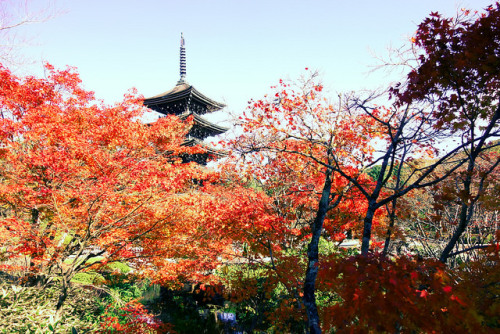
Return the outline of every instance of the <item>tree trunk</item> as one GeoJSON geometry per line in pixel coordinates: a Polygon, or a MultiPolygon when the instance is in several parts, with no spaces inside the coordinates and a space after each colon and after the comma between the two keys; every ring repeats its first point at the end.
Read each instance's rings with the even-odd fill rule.
{"type": "Polygon", "coordinates": [[[389,249],[391,238],[392,232],[395,224],[396,214],[396,203],[397,199],[395,197],[392,201],[391,205],[390,218],[390,222],[389,226],[387,230],[385,242],[384,246],[383,255],[387,255],[389,249]]]}
{"type": "Polygon", "coordinates": [[[368,253],[370,244],[371,236],[372,225],[374,216],[374,214],[377,208],[375,204],[377,203],[373,200],[369,200],[369,204],[367,212],[364,221],[363,235],[362,239],[361,254],[365,257],[368,253]]]}
{"type": "MultiPolygon", "coordinates": [[[[471,198],[470,203],[468,198],[461,199],[460,220],[458,225],[451,238],[446,246],[442,252],[439,260],[444,263],[446,263],[448,259],[451,252],[460,238],[463,233],[466,229],[469,223],[472,218],[474,207],[474,203],[471,198]]],[[[465,177],[463,190],[469,197],[471,193],[472,175],[475,165],[475,157],[474,152],[471,155],[471,159],[468,165],[466,179],[465,177]]]]}
{"type": "Polygon", "coordinates": [[[308,324],[310,333],[316,334],[321,332],[319,317],[315,296],[315,284],[319,268],[319,242],[325,218],[329,207],[331,191],[331,177],[329,172],[327,171],[324,185],[316,216],[312,225],[312,237],[307,250],[308,262],[304,284],[304,295],[303,299],[308,318],[308,324]]]}
{"type": "Polygon", "coordinates": [[[63,312],[63,307],[66,300],[68,296],[69,285],[70,283],[66,276],[62,276],[62,284],[61,293],[59,297],[58,302],[56,306],[56,310],[55,319],[56,322],[60,320],[62,316],[63,312]]]}
{"type": "Polygon", "coordinates": [[[441,254],[440,259],[441,262],[446,263],[454,247],[472,219],[477,198],[474,201],[471,196],[472,180],[473,173],[476,166],[476,161],[485,144],[486,140],[490,135],[493,129],[497,124],[500,119],[500,104],[496,110],[477,145],[478,146],[474,146],[474,133],[475,123],[470,124],[471,132],[471,144],[466,178],[463,183],[464,185],[463,192],[469,196],[469,198],[465,198],[461,200],[461,204],[460,221],[452,237],[441,254]]]}
{"type": "MultiPolygon", "coordinates": [[[[41,255],[38,250],[37,253],[33,253],[30,257],[29,269],[28,285],[31,286],[41,287],[44,283],[43,278],[36,270],[35,266],[34,258],[41,255]]],[[[31,208],[31,229],[33,234],[36,235],[38,230],[39,222],[39,217],[40,213],[37,208],[31,208]]],[[[37,242],[37,249],[41,249],[37,242]]]]}

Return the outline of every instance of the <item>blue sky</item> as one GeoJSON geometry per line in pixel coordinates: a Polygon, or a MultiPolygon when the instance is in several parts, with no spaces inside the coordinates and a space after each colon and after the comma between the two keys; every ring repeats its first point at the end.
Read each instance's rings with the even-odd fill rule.
{"type": "Polygon", "coordinates": [[[228,111],[237,112],[243,110],[249,99],[262,97],[281,78],[297,78],[306,67],[320,71],[325,85],[334,97],[339,92],[364,89],[384,85],[390,80],[381,73],[368,75],[371,65],[378,64],[372,54],[386,55],[388,46],[401,46],[415,31],[418,23],[434,10],[447,15],[454,15],[459,8],[482,9],[493,1],[467,0],[459,2],[452,0],[415,0],[343,1],[333,0],[287,1],[191,0],[162,1],[144,0],[86,0],[56,1],[33,0],[29,5],[36,10],[51,4],[61,13],[47,22],[25,26],[18,31],[33,40],[22,52],[36,62],[28,71],[41,75],[41,61],[48,61],[57,67],[76,66],[87,89],[95,91],[97,97],[111,103],[120,99],[129,88],[136,87],[146,98],[173,88],[179,78],[179,33],[184,32],[187,52],[187,81],[203,93],[213,99],[226,103],[228,111]]]}

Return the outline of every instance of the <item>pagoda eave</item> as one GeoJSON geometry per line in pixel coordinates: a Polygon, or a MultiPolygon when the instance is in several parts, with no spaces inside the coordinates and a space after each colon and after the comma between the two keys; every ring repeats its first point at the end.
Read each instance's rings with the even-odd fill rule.
{"type": "MultiPolygon", "coordinates": [[[[200,110],[204,110],[204,113],[216,111],[225,107],[226,106],[207,97],[198,91],[192,86],[185,83],[176,86],[171,90],[144,100],[144,105],[152,109],[160,109],[170,110],[169,106],[175,104],[184,105],[184,108],[189,108],[190,105],[197,104],[205,107],[200,110]]],[[[176,113],[181,113],[186,110],[179,109],[176,113]]]]}
{"type": "Polygon", "coordinates": [[[192,128],[196,128],[198,132],[199,131],[203,132],[207,134],[207,136],[213,136],[222,134],[226,132],[229,128],[220,126],[212,123],[206,120],[202,117],[195,113],[188,112],[188,113],[181,114],[179,117],[184,120],[185,119],[192,115],[194,123],[192,128]]]}
{"type": "Polygon", "coordinates": [[[182,146],[186,146],[190,147],[198,145],[202,147],[206,152],[204,153],[198,153],[198,155],[209,154],[207,155],[212,155],[219,158],[224,157],[226,157],[228,154],[222,151],[212,148],[209,147],[204,143],[200,140],[196,138],[188,138],[180,145],[182,146]]]}

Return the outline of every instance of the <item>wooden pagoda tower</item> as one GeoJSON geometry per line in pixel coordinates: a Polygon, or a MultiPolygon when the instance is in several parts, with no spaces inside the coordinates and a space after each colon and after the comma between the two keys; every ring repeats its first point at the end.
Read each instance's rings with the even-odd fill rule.
{"type": "Polygon", "coordinates": [[[172,114],[177,116],[182,119],[185,119],[192,115],[194,120],[194,124],[190,130],[183,145],[189,146],[202,145],[206,153],[191,155],[183,157],[184,162],[194,161],[199,163],[205,165],[210,157],[220,157],[225,155],[222,152],[208,147],[202,141],[208,137],[218,135],[227,131],[228,129],[212,123],[203,118],[202,115],[208,114],[222,109],[226,106],[209,98],[202,94],[186,81],[186,60],[185,43],[183,35],[181,33],[180,54],[180,79],[174,88],[165,92],[144,100],[144,105],[153,110],[161,114],[166,115],[172,114]]]}

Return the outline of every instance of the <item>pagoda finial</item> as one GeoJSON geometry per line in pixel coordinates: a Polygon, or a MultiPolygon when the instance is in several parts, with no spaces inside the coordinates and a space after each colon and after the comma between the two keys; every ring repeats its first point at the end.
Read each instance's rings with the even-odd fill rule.
{"type": "Polygon", "coordinates": [[[183,33],[181,33],[180,48],[180,79],[178,83],[177,84],[179,85],[185,83],[186,83],[185,76],[186,78],[186,58],[185,43],[183,35],[183,33]]]}

